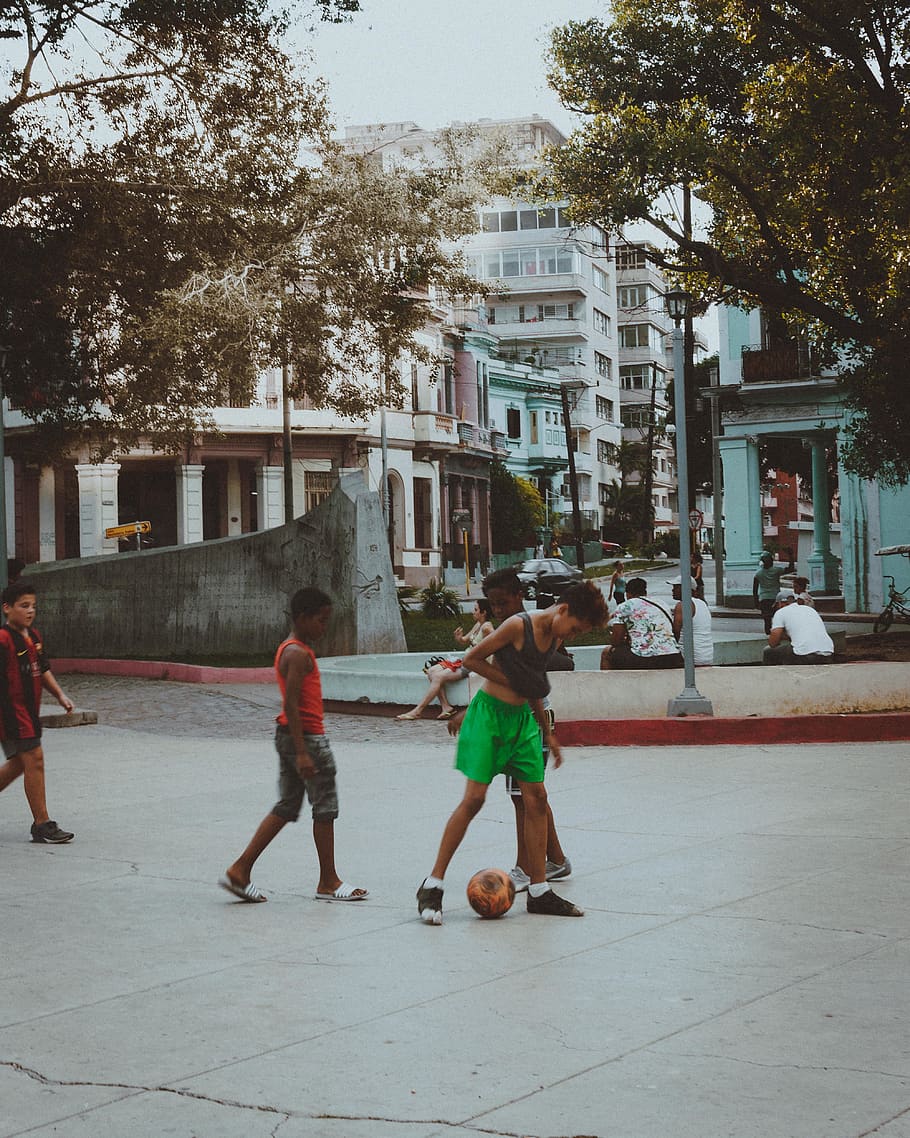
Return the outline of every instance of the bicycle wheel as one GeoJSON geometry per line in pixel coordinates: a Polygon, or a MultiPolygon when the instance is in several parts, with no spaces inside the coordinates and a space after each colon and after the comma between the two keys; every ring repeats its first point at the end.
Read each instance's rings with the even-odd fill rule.
{"type": "Polygon", "coordinates": [[[873,632],[877,634],[886,632],[893,622],[893,611],[889,608],[887,608],[880,613],[873,626],[873,632]]]}

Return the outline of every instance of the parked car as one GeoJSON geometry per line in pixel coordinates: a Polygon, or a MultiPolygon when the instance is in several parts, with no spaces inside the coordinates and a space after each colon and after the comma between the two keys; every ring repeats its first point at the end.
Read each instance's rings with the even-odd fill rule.
{"type": "Polygon", "coordinates": [[[581,571],[559,558],[528,559],[516,567],[517,574],[525,589],[526,596],[533,599],[540,592],[548,593],[557,596],[570,585],[584,578],[581,571]]]}
{"type": "Polygon", "coordinates": [[[626,554],[623,546],[617,543],[601,540],[602,553],[607,557],[625,557],[626,554]]]}

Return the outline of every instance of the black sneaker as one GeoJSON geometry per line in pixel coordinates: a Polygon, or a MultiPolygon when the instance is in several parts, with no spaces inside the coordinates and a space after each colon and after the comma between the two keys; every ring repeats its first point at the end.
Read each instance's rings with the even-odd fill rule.
{"type": "Polygon", "coordinates": [[[418,912],[423,923],[434,925],[442,925],[442,909],[443,889],[438,887],[427,887],[425,879],[416,893],[418,912]]]}
{"type": "Polygon", "coordinates": [[[36,843],[63,844],[72,841],[75,834],[61,830],[55,821],[50,820],[41,824],[32,824],[31,829],[31,840],[36,843]]]}
{"type": "Polygon", "coordinates": [[[552,890],[548,890],[539,897],[533,897],[529,892],[527,900],[527,913],[534,914],[573,917],[580,917],[584,916],[584,911],[569,901],[555,894],[552,890]]]}

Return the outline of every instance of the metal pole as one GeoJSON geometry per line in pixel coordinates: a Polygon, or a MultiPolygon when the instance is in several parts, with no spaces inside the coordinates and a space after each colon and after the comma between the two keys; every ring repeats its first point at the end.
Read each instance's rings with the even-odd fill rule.
{"type": "Polygon", "coordinates": [[[388,498],[388,447],[386,413],[386,407],[384,403],[380,410],[381,448],[381,487],[380,492],[384,529],[388,540],[390,521],[390,514],[388,498]]]}
{"type": "MultiPolygon", "coordinates": [[[[724,509],[723,475],[720,454],[719,441],[722,432],[720,406],[720,392],[718,388],[711,397],[712,464],[714,530],[713,538],[715,577],[715,604],[720,607],[725,606],[723,507],[724,509]]],[[[717,385],[719,389],[719,377],[715,371],[712,375],[712,380],[717,376],[717,385]]]]}
{"type": "Polygon", "coordinates": [[[681,694],[668,702],[668,716],[684,716],[694,714],[714,715],[711,702],[700,694],[695,685],[691,572],[691,540],[688,517],[689,509],[686,415],[685,411],[684,334],[677,317],[672,337],[674,374],[674,405],[676,425],[677,454],[678,514],[679,519],[682,625],[682,639],[681,646],[684,664],[684,689],[681,694]]]}
{"type": "Polygon", "coordinates": [[[289,366],[287,360],[283,358],[281,367],[282,381],[282,415],[283,461],[284,510],[286,524],[294,519],[293,491],[293,454],[291,428],[289,385],[289,366]]]}
{"type": "Polygon", "coordinates": [[[577,476],[576,472],[570,410],[568,396],[568,390],[565,385],[561,385],[560,390],[566,435],[571,497],[572,501],[574,540],[577,564],[578,569],[583,571],[585,567],[584,546],[581,534],[581,522],[578,495],[577,476]]]}

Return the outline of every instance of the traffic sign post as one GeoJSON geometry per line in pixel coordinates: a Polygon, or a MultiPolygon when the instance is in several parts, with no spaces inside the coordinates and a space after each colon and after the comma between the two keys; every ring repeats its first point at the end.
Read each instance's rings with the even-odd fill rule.
{"type": "Polygon", "coordinates": [[[108,539],[123,539],[135,536],[137,552],[141,547],[141,535],[151,533],[151,525],[150,521],[137,521],[135,522],[127,523],[105,529],[105,537],[108,539]]]}

